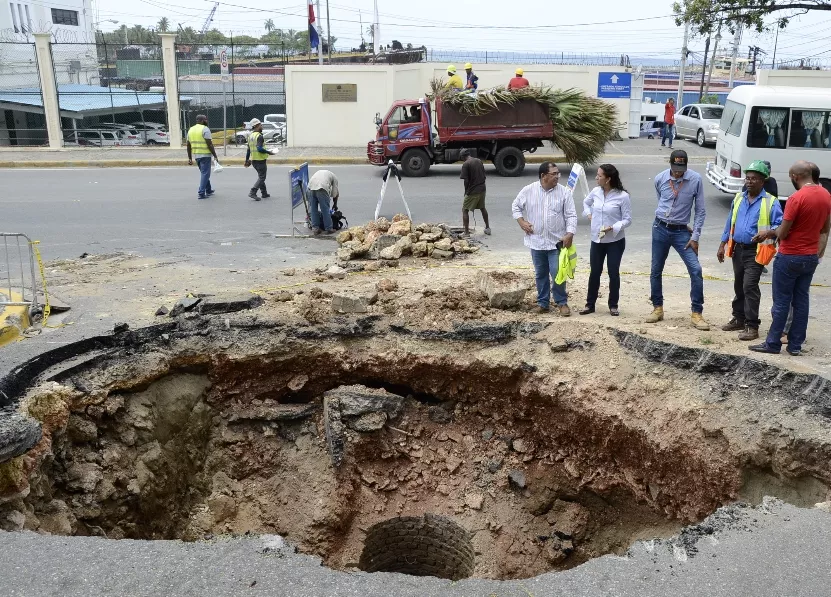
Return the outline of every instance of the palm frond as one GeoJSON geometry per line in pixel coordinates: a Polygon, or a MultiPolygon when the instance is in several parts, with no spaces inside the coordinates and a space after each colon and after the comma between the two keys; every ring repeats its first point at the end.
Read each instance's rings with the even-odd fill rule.
{"type": "Polygon", "coordinates": [[[567,161],[571,163],[591,164],[603,154],[607,142],[613,138],[619,127],[616,107],[599,99],[590,97],[578,89],[555,89],[543,85],[514,90],[502,88],[480,91],[476,95],[464,94],[444,88],[442,79],[432,79],[431,92],[427,97],[431,100],[439,99],[444,103],[454,107],[464,114],[482,115],[498,109],[502,105],[512,105],[521,100],[532,99],[546,106],[554,129],[553,137],[549,140],[562,151],[567,161]]]}

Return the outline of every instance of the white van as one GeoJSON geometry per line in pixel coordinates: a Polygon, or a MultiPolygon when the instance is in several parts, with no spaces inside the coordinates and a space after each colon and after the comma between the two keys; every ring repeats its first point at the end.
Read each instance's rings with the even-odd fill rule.
{"type": "Polygon", "coordinates": [[[793,191],[788,176],[789,169],[798,159],[817,163],[824,179],[831,177],[831,90],[822,88],[808,88],[746,85],[732,89],[725,104],[716,145],[716,161],[707,164],[707,178],[717,188],[726,193],[734,194],[742,190],[744,183],[743,169],[754,160],[765,160],[771,163],[771,174],[776,180],[783,199],[793,191]]]}

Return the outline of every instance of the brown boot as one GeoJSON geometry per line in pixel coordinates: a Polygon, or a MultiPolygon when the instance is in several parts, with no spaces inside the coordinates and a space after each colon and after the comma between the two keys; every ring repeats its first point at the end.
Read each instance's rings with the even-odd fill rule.
{"type": "Polygon", "coordinates": [[[735,331],[740,331],[745,330],[746,326],[745,322],[739,320],[734,316],[728,323],[721,327],[721,330],[726,332],[735,331]]]}
{"type": "Polygon", "coordinates": [[[701,313],[697,313],[693,312],[691,315],[691,322],[692,326],[698,330],[705,331],[709,331],[710,327],[709,323],[704,319],[701,313]]]}
{"type": "Polygon", "coordinates": [[[568,305],[566,303],[565,305],[561,305],[557,306],[557,309],[559,316],[564,317],[568,317],[571,315],[571,311],[568,305]]]}
{"type": "Polygon", "coordinates": [[[549,307],[537,306],[531,311],[535,314],[546,314],[550,312],[550,311],[549,307]]]}
{"type": "Polygon", "coordinates": [[[662,305],[654,308],[651,314],[645,319],[645,323],[656,323],[664,319],[664,311],[662,305]]]}
{"type": "Polygon", "coordinates": [[[750,341],[755,340],[759,338],[759,333],[758,328],[747,326],[740,334],[739,332],[738,339],[741,341],[750,341]]]}

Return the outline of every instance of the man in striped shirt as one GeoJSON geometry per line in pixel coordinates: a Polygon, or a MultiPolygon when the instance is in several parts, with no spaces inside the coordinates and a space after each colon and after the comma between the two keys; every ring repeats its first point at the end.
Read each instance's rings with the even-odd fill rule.
{"type": "Polygon", "coordinates": [[[512,215],[525,233],[524,245],[530,249],[536,276],[536,283],[538,294],[536,313],[548,313],[552,291],[558,314],[565,317],[570,316],[570,309],[567,303],[566,283],[556,285],[555,280],[559,266],[560,249],[571,247],[577,228],[577,214],[571,190],[559,183],[560,175],[559,168],[552,162],[543,162],[539,169],[539,181],[531,184],[522,189],[512,204],[512,215]]]}

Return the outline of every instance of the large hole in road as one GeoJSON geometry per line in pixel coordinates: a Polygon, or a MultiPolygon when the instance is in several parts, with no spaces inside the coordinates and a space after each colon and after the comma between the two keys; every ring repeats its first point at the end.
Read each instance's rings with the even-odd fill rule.
{"type": "Polygon", "coordinates": [[[265,331],[256,351],[225,354],[230,345],[207,338],[172,340],[95,360],[31,391],[24,408],[44,423],[44,438],[31,453],[3,465],[7,487],[13,465],[28,475],[28,488],[0,504],[0,519],[35,531],[65,535],[95,535],[111,538],[200,540],[221,534],[280,533],[305,553],[321,556],[325,565],[341,570],[392,571],[457,579],[471,576],[500,579],[521,578],[572,567],[607,553],[623,554],[635,540],[674,535],[685,523],[699,521],[748,487],[762,495],[776,477],[779,489],[807,502],[824,500],[827,490],[820,462],[790,469],[795,478],[785,481],[758,458],[736,454],[724,437],[688,414],[647,415],[655,404],[671,401],[670,385],[657,397],[654,382],[644,383],[633,357],[626,379],[610,370],[583,379],[580,374],[592,349],[552,354],[550,341],[491,347],[473,358],[470,343],[393,341],[378,346],[372,339],[268,341],[265,331]]]}

